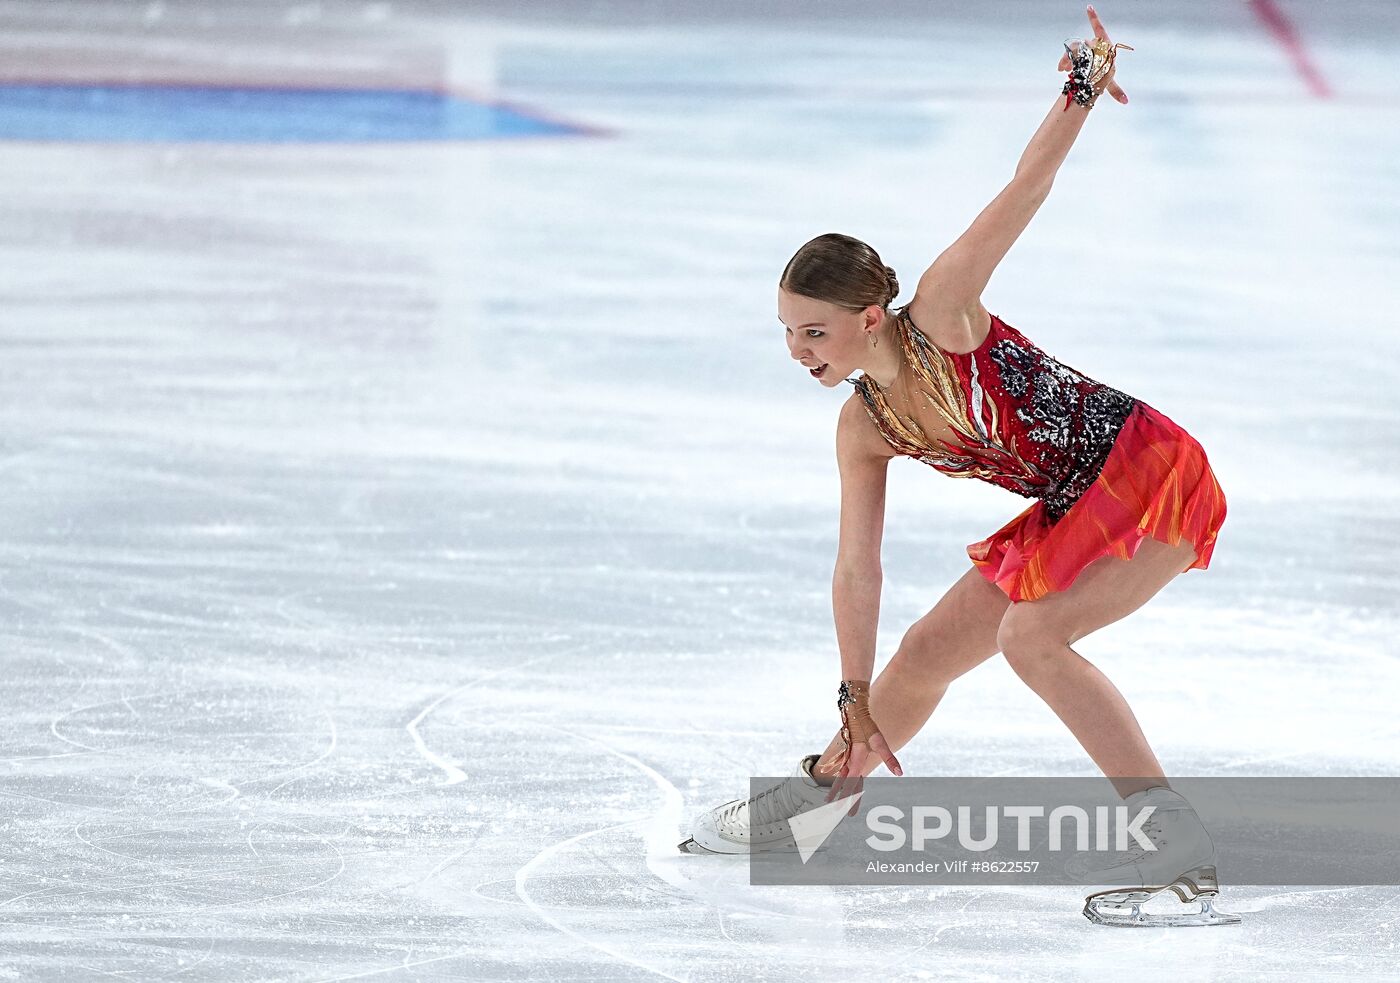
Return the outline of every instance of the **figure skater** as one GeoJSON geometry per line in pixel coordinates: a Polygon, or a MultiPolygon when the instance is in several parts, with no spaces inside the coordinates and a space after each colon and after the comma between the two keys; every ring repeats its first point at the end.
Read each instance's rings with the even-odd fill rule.
{"type": "Polygon", "coordinates": [[[1132,613],[1185,570],[1207,568],[1227,507],[1201,444],[1156,408],[1060,363],[983,305],[980,296],[993,271],[1048,196],[1055,176],[1101,92],[1129,102],[1114,78],[1116,48],[1090,5],[1093,41],[1068,41],[1059,68],[1070,76],[1005,187],[923,274],[908,305],[889,310],[899,290],[896,275],[865,242],[840,234],[818,235],[795,253],[779,280],[778,310],[791,356],[828,389],[848,381],[855,389],[839,413],[836,442],[841,490],[839,545],[833,580],[833,604],[842,673],[837,702],[843,724],[823,754],[806,756],[791,778],[749,800],[735,800],[699,816],[683,852],[741,854],[792,847],[788,817],[852,792],[881,764],[902,775],[895,751],[911,740],[929,718],[952,680],[999,652],[1065,724],[1130,805],[1156,805],[1149,832],[1172,849],[1122,859],[1097,882],[1120,887],[1090,896],[1083,911],[1091,920],[1109,924],[1223,924],[1239,920],[1209,907],[1217,891],[1213,847],[1193,809],[1171,788],[1130,707],[1108,677],[1071,647],[1077,640],[1132,613]],[[880,560],[887,464],[895,456],[910,456],[952,477],[981,479],[1037,501],[996,532],[966,549],[973,566],[906,634],[885,669],[871,682],[882,578],[880,560]],[[1183,901],[1201,901],[1199,911],[1153,917],[1141,912],[1142,902],[1169,889],[1183,901]]]}

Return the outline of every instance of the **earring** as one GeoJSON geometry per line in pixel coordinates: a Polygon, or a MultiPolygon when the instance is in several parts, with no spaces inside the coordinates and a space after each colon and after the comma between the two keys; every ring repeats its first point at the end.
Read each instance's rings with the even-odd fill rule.
{"type": "Polygon", "coordinates": [[[872,348],[878,348],[878,336],[872,333],[872,348]]]}

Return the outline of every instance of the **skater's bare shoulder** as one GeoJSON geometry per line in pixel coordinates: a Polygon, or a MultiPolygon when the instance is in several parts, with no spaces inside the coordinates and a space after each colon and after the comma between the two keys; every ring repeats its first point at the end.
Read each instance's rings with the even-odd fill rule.
{"type": "Polygon", "coordinates": [[[847,467],[856,468],[878,466],[882,472],[889,459],[898,455],[895,449],[886,441],[870,416],[860,392],[852,392],[843,405],[838,418],[837,433],[837,450],[838,462],[844,474],[847,467]]]}

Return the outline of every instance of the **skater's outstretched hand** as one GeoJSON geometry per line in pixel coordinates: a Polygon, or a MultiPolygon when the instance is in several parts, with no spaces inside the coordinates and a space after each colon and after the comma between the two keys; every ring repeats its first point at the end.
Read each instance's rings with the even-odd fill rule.
{"type": "MultiPolygon", "coordinates": [[[[1129,101],[1125,92],[1114,80],[1117,62],[1110,64],[1109,70],[1100,83],[1100,90],[1106,90],[1116,101],[1125,104],[1129,101]]],[[[1089,5],[1087,9],[1087,15],[1095,37],[1111,44],[1109,37],[1093,6],[1089,5]]],[[[1061,58],[1059,64],[1059,71],[1069,71],[1071,66],[1069,56],[1066,52],[1061,58]]]]}
{"type": "MultiPolygon", "coordinates": [[[[843,765],[832,785],[825,801],[830,802],[849,796],[853,796],[862,790],[864,775],[872,754],[882,760],[894,775],[902,776],[902,768],[882,734],[876,729],[863,741],[858,741],[849,744],[843,765]]],[[[857,808],[857,801],[853,801],[847,816],[854,816],[857,808]]]]}
{"type": "MultiPolygon", "coordinates": [[[[843,743],[840,768],[825,801],[830,802],[855,794],[863,788],[863,779],[870,756],[874,754],[888,766],[893,774],[902,776],[902,769],[871,715],[869,704],[869,680],[843,680],[838,690],[837,707],[842,716],[841,738],[843,743]]],[[[853,801],[848,815],[855,815],[857,802],[853,801]]]]}

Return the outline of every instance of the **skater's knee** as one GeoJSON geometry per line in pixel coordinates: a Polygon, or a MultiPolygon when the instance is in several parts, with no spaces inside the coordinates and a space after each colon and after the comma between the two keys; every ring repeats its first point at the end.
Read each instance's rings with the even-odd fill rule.
{"type": "Polygon", "coordinates": [[[1055,671],[1057,667],[1064,665],[1070,652],[1064,640],[1057,634],[1031,622],[1007,617],[998,630],[998,646],[1013,669],[1023,678],[1055,671]]]}

